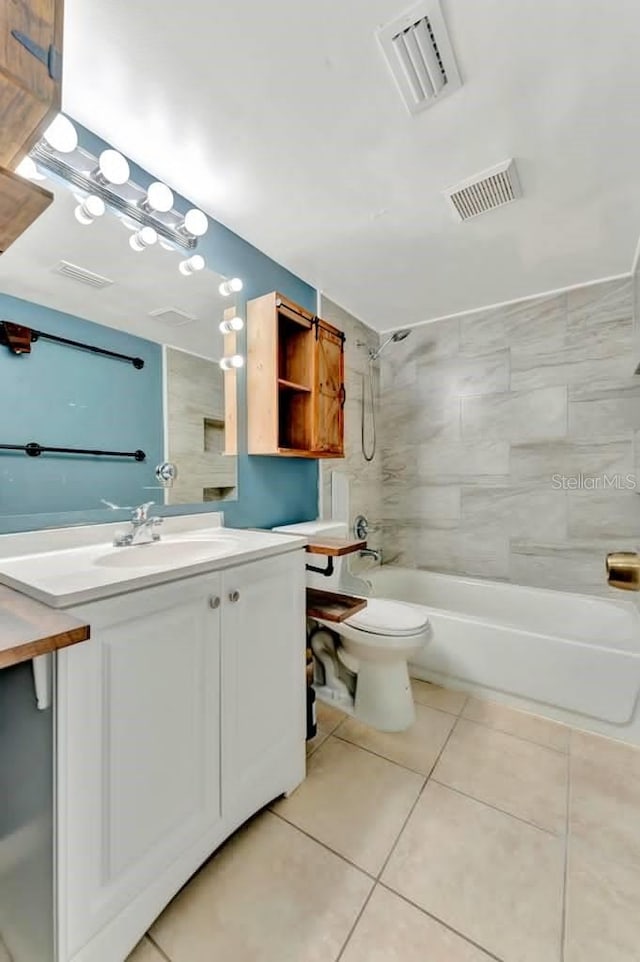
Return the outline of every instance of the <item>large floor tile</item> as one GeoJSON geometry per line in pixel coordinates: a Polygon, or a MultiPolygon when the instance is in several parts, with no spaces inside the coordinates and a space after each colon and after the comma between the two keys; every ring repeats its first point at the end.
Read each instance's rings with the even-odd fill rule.
{"type": "Polygon", "coordinates": [[[605,769],[617,769],[632,773],[640,778],[640,747],[610,738],[576,730],[571,730],[571,757],[584,759],[605,769]]]}
{"type": "Polygon", "coordinates": [[[153,938],[173,962],[211,962],[216,959],[238,962],[334,962],[371,888],[372,880],[271,813],[265,811],[234,836],[173,901],[151,929],[153,938]]]}
{"type": "Polygon", "coordinates": [[[150,940],[145,937],[138,944],[132,953],[128,957],[126,962],[166,962],[166,958],[162,954],[150,940]]]}
{"type": "Polygon", "coordinates": [[[513,709],[498,703],[470,697],[462,713],[465,718],[560,751],[568,752],[570,729],[566,726],[540,716],[513,709]]]}
{"type": "Polygon", "coordinates": [[[431,770],[456,721],[454,716],[417,703],[416,707],[416,719],[411,728],[403,732],[395,733],[380,732],[366,725],[354,718],[348,718],[334,731],[335,736],[346,740],[422,774],[427,775],[431,770]]]}
{"type": "Polygon", "coordinates": [[[411,684],[415,702],[458,715],[462,710],[468,697],[465,692],[449,689],[417,679],[412,679],[411,684]]]}
{"type": "Polygon", "coordinates": [[[567,907],[565,953],[565,962],[636,962],[640,956],[640,872],[637,866],[601,857],[591,850],[590,842],[572,841],[570,845],[567,880],[567,907]]]}
{"type": "Polygon", "coordinates": [[[618,765],[616,753],[607,758],[594,753],[593,760],[578,756],[571,757],[571,782],[569,812],[569,829],[571,837],[588,843],[593,850],[606,857],[635,863],[640,874],[640,767],[618,765]]]}
{"type": "Polygon", "coordinates": [[[285,818],[371,874],[376,875],[382,867],[423,784],[423,776],[400,768],[394,764],[332,736],[309,757],[307,778],[291,796],[276,803],[275,810],[285,818]]]}
{"type": "Polygon", "coordinates": [[[382,886],[378,886],[374,892],[348,943],[340,962],[491,962],[488,955],[382,886]]]}
{"type": "Polygon", "coordinates": [[[316,708],[316,718],[318,729],[327,734],[331,734],[337,727],[348,715],[340,709],[327,703],[317,699],[315,704],[316,708]]]}
{"type": "Polygon", "coordinates": [[[383,874],[383,882],[505,962],[559,962],[561,929],[564,841],[436,783],[429,783],[415,808],[383,874]]]}
{"type": "Polygon", "coordinates": [[[433,779],[556,834],[564,833],[566,822],[568,761],[565,755],[514,736],[461,719],[451,737],[433,773],[433,779]]]}
{"type": "Polygon", "coordinates": [[[313,753],[329,736],[329,733],[322,731],[318,725],[316,736],[306,742],[306,753],[307,757],[313,753]]]}

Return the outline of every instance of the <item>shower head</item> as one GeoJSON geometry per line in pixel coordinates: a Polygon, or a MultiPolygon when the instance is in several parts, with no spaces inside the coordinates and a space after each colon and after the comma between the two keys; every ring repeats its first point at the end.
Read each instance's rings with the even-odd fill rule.
{"type": "Polygon", "coordinates": [[[378,359],[389,343],[397,343],[407,338],[411,332],[410,329],[403,329],[394,332],[375,350],[370,350],[369,355],[370,361],[374,361],[378,359]]]}

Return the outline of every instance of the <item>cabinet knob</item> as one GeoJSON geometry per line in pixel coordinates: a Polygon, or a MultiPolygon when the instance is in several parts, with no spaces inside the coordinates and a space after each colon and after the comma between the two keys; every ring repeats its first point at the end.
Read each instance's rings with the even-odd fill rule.
{"type": "Polygon", "coordinates": [[[220,597],[216,596],[211,596],[209,599],[209,604],[210,608],[215,609],[219,608],[221,602],[220,597]]]}
{"type": "Polygon", "coordinates": [[[240,592],[237,590],[235,590],[229,593],[229,600],[233,603],[235,603],[239,601],[240,597],[240,592]]]}

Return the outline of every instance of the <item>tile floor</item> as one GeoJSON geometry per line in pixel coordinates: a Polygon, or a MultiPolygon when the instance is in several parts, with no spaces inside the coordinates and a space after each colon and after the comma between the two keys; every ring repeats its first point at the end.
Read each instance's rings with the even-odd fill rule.
{"type": "Polygon", "coordinates": [[[633,962],[640,960],[640,750],[498,705],[417,681],[413,683],[418,717],[410,732],[394,735],[375,732],[330,706],[318,705],[318,735],[308,746],[308,778],[290,798],[278,800],[235,834],[171,903],[133,953],[128,962],[458,962],[633,962]]]}

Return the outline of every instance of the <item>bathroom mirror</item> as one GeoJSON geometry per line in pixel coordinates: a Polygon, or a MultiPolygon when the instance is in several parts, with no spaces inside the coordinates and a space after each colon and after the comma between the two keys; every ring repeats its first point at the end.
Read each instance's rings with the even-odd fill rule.
{"type": "Polygon", "coordinates": [[[84,344],[85,348],[43,338],[30,343],[30,353],[19,355],[0,343],[1,445],[23,446],[31,442],[50,447],[118,452],[103,457],[50,451],[33,458],[21,450],[0,449],[0,517],[83,512],[104,511],[103,500],[123,506],[149,501],[176,506],[237,498],[235,371],[223,372],[218,363],[225,351],[224,336],[218,328],[226,312],[234,313],[234,298],[221,295],[218,287],[225,278],[208,268],[184,276],[178,265],[190,253],[165,249],[158,243],[142,251],[132,250],[128,225],[109,212],[85,226],[74,217],[78,201],[67,188],[56,188],[54,202],[44,215],[0,257],[0,319],[84,344]],[[179,475],[172,487],[162,488],[155,476],[156,465],[166,459],[177,462],[179,475]],[[91,352],[91,346],[145,361],[142,367],[108,354],[91,352]],[[144,461],[130,456],[144,450],[144,461]]]}

